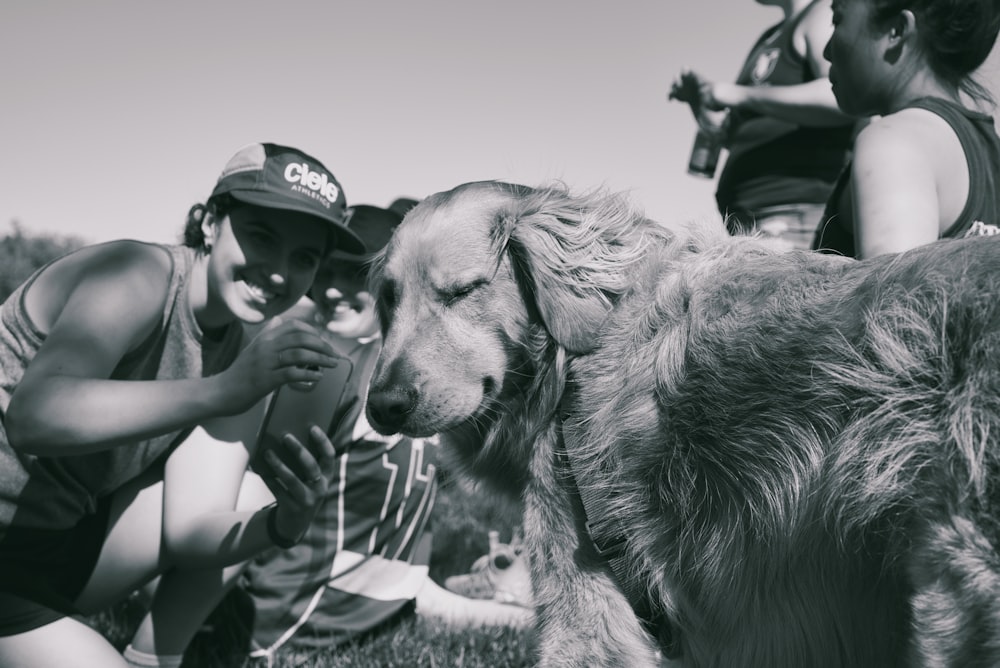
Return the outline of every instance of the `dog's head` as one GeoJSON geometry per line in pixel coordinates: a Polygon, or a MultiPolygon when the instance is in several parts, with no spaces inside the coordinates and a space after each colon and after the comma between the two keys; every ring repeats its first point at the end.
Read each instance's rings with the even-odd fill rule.
{"type": "Polygon", "coordinates": [[[409,212],[373,271],[374,288],[384,335],[383,348],[369,388],[368,421],[381,432],[425,436],[471,425],[483,435],[498,416],[529,392],[547,348],[557,347],[571,354],[587,353],[615,298],[630,287],[630,271],[656,226],[636,215],[621,197],[603,195],[573,196],[559,187],[536,189],[496,182],[476,182],[430,196],[409,212]]]}

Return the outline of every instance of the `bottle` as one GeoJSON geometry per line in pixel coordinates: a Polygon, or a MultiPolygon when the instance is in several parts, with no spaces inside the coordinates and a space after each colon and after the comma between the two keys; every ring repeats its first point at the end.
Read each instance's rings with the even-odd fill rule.
{"type": "Polygon", "coordinates": [[[714,177],[717,167],[723,143],[721,133],[709,133],[702,129],[698,130],[692,147],[687,170],[689,174],[710,179],[714,177]]]}

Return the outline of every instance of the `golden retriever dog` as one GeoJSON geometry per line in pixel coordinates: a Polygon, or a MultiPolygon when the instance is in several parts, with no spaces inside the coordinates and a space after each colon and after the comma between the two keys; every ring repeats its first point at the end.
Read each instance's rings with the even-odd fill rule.
{"type": "Polygon", "coordinates": [[[732,238],[713,226],[670,229],[638,215],[623,197],[601,191],[575,195],[560,186],[537,188],[478,181],[429,197],[409,212],[375,268],[375,289],[385,338],[367,401],[368,419],[382,433],[445,434],[470,474],[521,501],[538,611],[540,665],[550,667],[673,665],[776,668],[929,666],[1000,666],[1000,559],[997,552],[997,475],[1000,450],[1000,237],[941,242],[905,253],[861,262],[801,251],[779,252],[754,238],[732,238]]]}

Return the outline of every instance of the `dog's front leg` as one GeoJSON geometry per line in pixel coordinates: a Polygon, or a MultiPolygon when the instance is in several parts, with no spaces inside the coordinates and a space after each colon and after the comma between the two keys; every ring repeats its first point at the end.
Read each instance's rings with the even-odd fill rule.
{"type": "Polygon", "coordinates": [[[620,667],[638,668],[659,665],[658,653],[649,635],[644,631],[605,563],[597,554],[585,529],[583,509],[571,479],[561,465],[557,449],[560,427],[555,423],[536,444],[532,458],[531,480],[525,493],[524,530],[531,560],[539,627],[538,643],[541,668],[620,667]]]}

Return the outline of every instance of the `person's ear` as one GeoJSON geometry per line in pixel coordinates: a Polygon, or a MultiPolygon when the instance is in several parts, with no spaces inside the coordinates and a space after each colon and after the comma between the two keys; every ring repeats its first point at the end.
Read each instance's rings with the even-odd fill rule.
{"type": "Polygon", "coordinates": [[[911,38],[916,35],[916,18],[912,11],[908,9],[904,9],[891,21],[889,28],[889,38],[891,42],[898,43],[911,38]]]}
{"type": "Polygon", "coordinates": [[[216,218],[212,213],[205,211],[202,217],[201,228],[204,238],[204,245],[206,252],[210,252],[213,245],[216,239],[218,224],[216,218]]]}
{"type": "Polygon", "coordinates": [[[908,9],[903,9],[889,23],[885,37],[887,45],[886,54],[886,59],[893,63],[899,60],[903,52],[904,45],[915,44],[915,39],[917,27],[916,18],[912,11],[908,9]]]}

